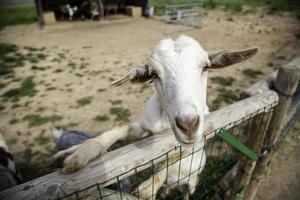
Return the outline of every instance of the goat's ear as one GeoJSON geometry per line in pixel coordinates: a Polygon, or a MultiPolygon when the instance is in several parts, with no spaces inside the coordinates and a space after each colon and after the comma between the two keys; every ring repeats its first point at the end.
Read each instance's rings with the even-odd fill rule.
{"type": "Polygon", "coordinates": [[[217,69],[222,68],[241,62],[246,60],[250,58],[255,55],[258,52],[258,48],[251,48],[251,49],[235,51],[224,50],[222,51],[211,53],[209,53],[210,66],[205,66],[205,69],[217,69]]]}
{"type": "Polygon", "coordinates": [[[151,79],[151,74],[150,74],[148,65],[146,65],[142,67],[136,67],[130,71],[121,78],[115,81],[111,82],[111,85],[114,86],[119,86],[127,82],[130,82],[134,84],[137,83],[139,83],[147,81],[151,79]]]}

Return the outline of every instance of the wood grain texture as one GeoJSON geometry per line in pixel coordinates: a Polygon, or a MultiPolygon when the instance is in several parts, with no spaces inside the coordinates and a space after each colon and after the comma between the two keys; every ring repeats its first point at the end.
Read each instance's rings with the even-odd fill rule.
{"type": "MultiPolygon", "coordinates": [[[[276,90],[281,92],[278,93],[279,99],[278,105],[277,105],[272,118],[270,124],[268,131],[263,144],[266,148],[266,149],[270,150],[274,147],[277,142],[278,137],[281,135],[282,131],[281,127],[284,125],[285,119],[288,115],[287,114],[290,108],[292,100],[288,95],[294,95],[298,87],[299,82],[300,78],[300,57],[295,59],[290,63],[280,68],[276,79],[274,83],[276,90]]],[[[247,188],[245,193],[244,200],[252,200],[255,198],[260,181],[261,178],[267,168],[269,162],[272,154],[272,151],[263,158],[255,167],[255,169],[253,173],[252,178],[247,188]]]]}
{"type": "MultiPolygon", "coordinates": [[[[248,147],[254,152],[258,155],[259,155],[262,148],[266,133],[268,129],[272,114],[272,112],[264,114],[258,115],[254,117],[253,118],[251,122],[250,132],[251,134],[247,141],[247,147],[248,147]]],[[[233,200],[236,198],[236,194],[243,190],[249,183],[256,164],[257,162],[250,159],[243,155],[241,155],[241,158],[237,173],[234,179],[233,185],[229,199],[233,200]]]]}
{"type": "MultiPolygon", "coordinates": [[[[175,148],[178,144],[171,130],[166,130],[144,139],[107,153],[87,165],[87,167],[73,174],[68,175],[64,175],[58,172],[53,173],[28,182],[0,193],[0,199],[14,200],[23,199],[31,200],[32,199],[55,199],[95,184],[96,182],[100,183],[107,181],[103,186],[116,182],[116,177],[123,173],[127,173],[119,178],[122,179],[133,174],[134,171],[127,172],[139,165],[143,164],[166,153],[171,149],[175,148]]],[[[205,136],[207,140],[215,136],[215,131],[225,126],[228,128],[235,126],[235,122],[247,117],[251,114],[256,113],[259,109],[262,113],[264,108],[278,102],[278,97],[276,93],[272,91],[267,91],[267,92],[248,98],[219,110],[211,113],[205,116],[205,124],[204,128],[205,136]]],[[[167,158],[164,156],[157,160],[158,162],[167,158]]],[[[139,171],[143,169],[143,167],[139,167],[139,171]]],[[[172,156],[171,152],[168,156],[172,156]]]]}

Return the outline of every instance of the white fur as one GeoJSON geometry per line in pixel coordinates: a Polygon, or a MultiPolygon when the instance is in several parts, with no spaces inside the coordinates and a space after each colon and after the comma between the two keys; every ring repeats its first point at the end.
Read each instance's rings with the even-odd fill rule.
{"type": "Polygon", "coordinates": [[[182,141],[187,140],[187,139],[176,126],[173,119],[177,116],[189,117],[189,115],[200,115],[200,125],[197,131],[195,140],[198,140],[202,138],[204,120],[204,116],[208,111],[206,101],[207,72],[202,73],[202,69],[209,61],[207,52],[205,52],[198,42],[191,38],[186,36],[181,36],[175,41],[168,39],[162,40],[154,49],[148,63],[150,67],[150,71],[153,70],[157,73],[161,80],[154,81],[157,92],[154,96],[158,94],[158,97],[150,98],[143,117],[147,119],[147,121],[142,121],[142,124],[148,124],[147,128],[150,129],[160,130],[171,127],[180,143],[180,144],[185,145],[182,141]],[[155,116],[155,120],[163,122],[168,121],[170,124],[162,123],[162,127],[158,128],[156,123],[149,124],[149,122],[154,121],[148,118],[155,116]],[[146,109],[149,107],[159,107],[155,109],[146,109]],[[156,110],[155,114],[152,110],[156,110]],[[156,115],[160,113],[160,117],[156,115]],[[154,99],[159,102],[151,100],[154,99]]]}
{"type": "MultiPolygon", "coordinates": [[[[186,36],[181,36],[175,41],[171,39],[162,40],[154,49],[148,63],[150,71],[155,71],[160,79],[153,80],[155,85],[156,91],[149,99],[146,105],[144,112],[139,120],[127,126],[114,128],[110,131],[104,133],[94,139],[90,139],[81,145],[58,153],[55,157],[57,159],[69,154],[65,162],[65,166],[62,172],[69,173],[84,167],[88,161],[92,159],[105,150],[116,141],[128,137],[135,137],[140,138],[148,132],[155,133],[171,127],[179,143],[185,146],[183,149],[186,153],[191,153],[193,149],[184,143],[189,140],[176,126],[173,119],[177,116],[190,117],[188,116],[198,115],[200,119],[200,123],[194,138],[192,138],[194,143],[203,139],[203,133],[204,115],[208,113],[208,108],[206,104],[206,96],[207,72],[202,72],[204,66],[209,64],[208,54],[203,49],[198,42],[191,38],[186,36]]],[[[200,165],[200,161],[202,166],[205,164],[205,154],[202,150],[193,155],[192,170],[190,171],[195,171],[200,165]]],[[[178,180],[179,164],[175,164],[169,167],[167,184],[171,184],[178,180]]],[[[181,163],[180,177],[182,178],[189,175],[192,155],[182,160],[181,163]]],[[[189,178],[189,183],[187,178],[180,182],[180,184],[188,184],[192,194],[196,185],[197,172],[189,178]]],[[[152,189],[146,181],[140,195],[146,197],[150,188],[152,189]]],[[[154,193],[165,183],[165,176],[160,173],[155,176],[160,176],[161,181],[155,188],[154,193]]]]}

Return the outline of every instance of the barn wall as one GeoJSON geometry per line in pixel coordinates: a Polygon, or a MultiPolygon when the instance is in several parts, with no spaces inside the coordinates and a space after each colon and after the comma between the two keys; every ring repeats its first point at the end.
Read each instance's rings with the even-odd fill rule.
{"type": "Polygon", "coordinates": [[[126,4],[129,5],[141,6],[141,7],[145,8],[147,6],[148,2],[148,0],[126,0],[126,4]]]}

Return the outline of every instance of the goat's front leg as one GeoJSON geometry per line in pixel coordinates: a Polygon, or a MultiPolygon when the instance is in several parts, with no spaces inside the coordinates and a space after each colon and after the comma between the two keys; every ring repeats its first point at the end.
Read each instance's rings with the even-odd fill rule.
{"type": "Polygon", "coordinates": [[[164,184],[166,179],[166,175],[167,171],[166,168],[163,169],[150,177],[150,178],[145,181],[140,185],[138,187],[134,192],[139,194],[134,194],[140,198],[138,199],[155,199],[155,197],[158,191],[164,184]]]}
{"type": "Polygon", "coordinates": [[[109,131],[105,132],[97,137],[86,140],[85,142],[79,145],[74,146],[68,149],[58,152],[54,157],[54,161],[59,161],[64,160],[63,165],[64,166],[62,172],[66,174],[74,172],[86,166],[89,161],[95,158],[99,155],[105,153],[108,148],[114,143],[119,140],[128,137],[126,136],[137,137],[141,137],[143,133],[143,129],[139,128],[138,124],[136,123],[129,126],[128,125],[117,127],[109,131]]]}

